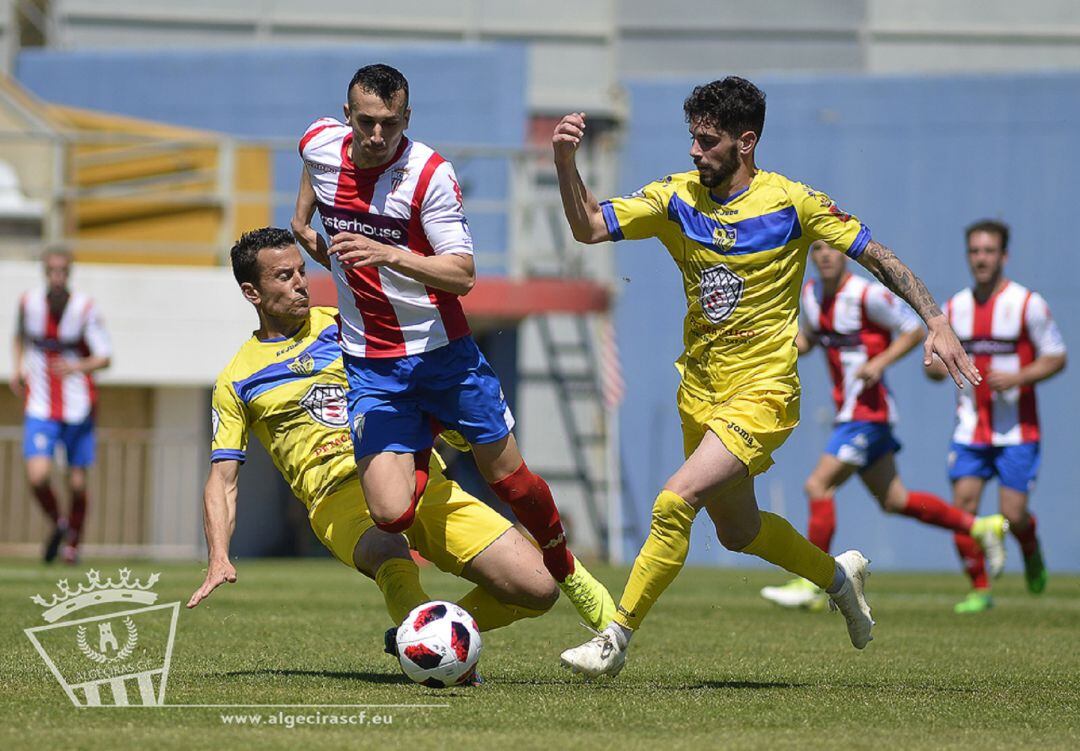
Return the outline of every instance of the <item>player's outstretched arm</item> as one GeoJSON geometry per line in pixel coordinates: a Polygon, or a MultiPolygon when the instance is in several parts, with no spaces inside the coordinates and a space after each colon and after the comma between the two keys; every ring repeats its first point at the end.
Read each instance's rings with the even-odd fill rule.
{"type": "Polygon", "coordinates": [[[577,241],[588,244],[603,242],[611,239],[599,203],[583,182],[576,164],[576,153],[586,130],[585,113],[572,113],[563,117],[557,125],[553,135],[554,158],[564,211],[574,237],[577,241]]]}
{"type": "Polygon", "coordinates": [[[291,230],[296,240],[316,262],[329,270],[330,264],[326,241],[311,225],[316,206],[316,197],[307,169],[301,169],[301,179],[294,214],[291,223],[291,230]]]}
{"type": "Polygon", "coordinates": [[[187,608],[194,608],[222,584],[235,582],[237,577],[235,568],[228,558],[230,540],[235,528],[235,517],[239,463],[235,460],[226,460],[212,463],[204,490],[204,528],[209,551],[207,572],[204,582],[192,595],[187,604],[187,608]]]}
{"type": "Polygon", "coordinates": [[[963,389],[965,379],[973,386],[977,386],[982,380],[980,373],[969,358],[940,308],[922,281],[888,248],[877,241],[871,240],[864,251],[858,258],[858,262],[894,293],[909,304],[927,325],[928,332],[924,345],[924,366],[931,366],[935,354],[939,357],[958,387],[963,389]]]}

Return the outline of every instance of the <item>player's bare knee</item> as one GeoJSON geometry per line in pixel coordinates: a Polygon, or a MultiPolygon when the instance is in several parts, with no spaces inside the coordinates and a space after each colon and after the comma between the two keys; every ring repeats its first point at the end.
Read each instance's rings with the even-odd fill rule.
{"type": "Polygon", "coordinates": [[[822,482],[816,475],[811,475],[804,483],[804,492],[808,498],[812,499],[825,497],[829,495],[829,489],[826,483],[822,482]]]}
{"type": "Polygon", "coordinates": [[[402,535],[384,532],[376,527],[368,530],[362,535],[353,552],[353,564],[360,572],[373,578],[381,566],[387,561],[394,558],[410,558],[410,553],[407,541],[402,535]]]}
{"type": "Polygon", "coordinates": [[[744,527],[726,526],[722,528],[717,526],[716,530],[718,539],[725,548],[734,552],[738,552],[746,548],[753,540],[756,536],[758,530],[754,530],[748,527],[744,527]]]}

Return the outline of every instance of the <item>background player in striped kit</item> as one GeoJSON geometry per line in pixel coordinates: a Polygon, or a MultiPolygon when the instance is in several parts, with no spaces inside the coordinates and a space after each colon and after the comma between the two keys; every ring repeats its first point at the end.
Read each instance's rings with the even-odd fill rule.
{"type": "MultiPolygon", "coordinates": [[[[1066,362],[1066,346],[1042,296],[1004,277],[1004,267],[1008,257],[1009,227],[1000,221],[982,220],[966,228],[967,258],[975,286],[957,292],[946,305],[946,315],[985,378],[976,389],[958,393],[957,418],[949,460],[949,477],[953,484],[954,505],[975,513],[986,481],[998,477],[1000,508],[1022,549],[1027,587],[1034,595],[1043,592],[1048,577],[1036,532],[1036,519],[1028,510],[1029,494],[1035,482],[1040,462],[1040,432],[1034,386],[1064,369],[1066,362]]],[[[981,612],[992,606],[984,553],[970,536],[957,532],[955,542],[974,589],[956,606],[956,612],[981,612]]],[[[931,378],[944,379],[944,370],[937,360],[926,371],[931,378]]]]}
{"type": "Polygon", "coordinates": [[[459,300],[475,283],[472,240],[463,207],[462,195],[452,165],[431,148],[404,135],[412,115],[407,79],[393,67],[379,64],[361,67],[349,83],[344,111],[348,125],[326,117],[315,121],[299,141],[304,167],[292,228],[299,242],[335,276],[341,322],[340,341],[349,382],[348,410],[356,459],[372,519],[384,532],[405,532],[414,522],[417,503],[423,492],[432,440],[431,416],[469,441],[479,471],[541,547],[545,566],[584,619],[594,628],[606,627],[616,608],[608,591],[569,553],[559,513],[546,482],[527,468],[512,433],[514,421],[497,376],[473,340],[459,300]],[[330,246],[310,225],[316,207],[330,239],[330,246]]]}
{"type": "Polygon", "coordinates": [[[92,373],[109,366],[112,348],[93,299],[68,288],[72,259],[66,249],[48,249],[43,258],[46,286],[23,294],[19,302],[17,331],[14,340],[12,389],[25,403],[24,456],[27,477],[35,498],[54,525],[43,555],[45,562],[54,560],[62,543],[64,561],[74,564],[87,510],[87,469],[94,461],[94,411],[97,396],[92,373]],[[49,478],[57,442],[64,444],[71,504],[67,515],[62,515],[49,478]]]}
{"type": "MultiPolygon", "coordinates": [[[[992,570],[1000,573],[1005,557],[1003,539],[1007,526],[1002,515],[978,518],[931,493],[908,490],[898,475],[894,457],[901,447],[891,431],[898,412],[884,378],[884,371],[918,345],[924,332],[912,310],[882,285],[848,271],[846,254],[818,240],[811,247],[811,257],[819,276],[805,283],[801,303],[801,323],[796,345],[801,356],[819,345],[825,350],[837,413],[834,430],[825,451],[804,486],[811,506],[807,538],[828,553],[836,526],[834,494],[855,472],[885,512],[901,514],[960,534],[971,534],[986,553],[992,570]]],[[[820,588],[800,576],[782,586],[762,588],[761,596],[781,606],[824,609],[828,598],[820,588]]]]}

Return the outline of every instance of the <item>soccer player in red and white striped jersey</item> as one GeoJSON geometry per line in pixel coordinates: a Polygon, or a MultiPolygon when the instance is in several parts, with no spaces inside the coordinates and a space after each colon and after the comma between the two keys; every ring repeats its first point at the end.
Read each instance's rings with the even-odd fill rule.
{"type": "MultiPolygon", "coordinates": [[[[958,534],[973,535],[998,571],[1004,564],[1003,538],[1006,526],[1001,515],[978,518],[929,492],[908,490],[898,474],[894,455],[902,449],[891,428],[897,419],[896,406],[884,379],[884,371],[919,344],[924,332],[912,310],[879,283],[851,273],[847,268],[847,255],[818,240],[810,248],[819,278],[806,281],[801,298],[801,320],[797,343],[800,354],[806,354],[819,344],[826,354],[836,412],[834,430],[823,455],[804,485],[811,506],[807,539],[828,553],[836,526],[835,493],[855,472],[884,511],[904,515],[958,534]]],[[[782,606],[818,609],[828,604],[824,592],[805,579],[797,578],[782,586],[762,588],[761,596],[782,606]]]]}
{"type": "Polygon", "coordinates": [[[597,630],[606,626],[616,610],[610,594],[568,551],[560,516],[546,482],[527,468],[512,433],[514,421],[497,377],[473,340],[459,300],[475,283],[472,240],[463,207],[462,194],[452,165],[433,149],[404,135],[411,116],[407,79],[392,67],[379,64],[360,68],[348,85],[343,123],[328,117],[317,120],[304,132],[299,148],[304,167],[292,228],[296,237],[314,259],[332,270],[338,293],[340,339],[349,386],[348,409],[356,460],[372,519],[384,531],[401,532],[411,526],[426,479],[427,455],[432,445],[431,417],[468,439],[480,473],[541,546],[546,567],[585,620],[597,630]],[[329,244],[309,224],[318,209],[329,244]]]}
{"type": "MultiPolygon", "coordinates": [[[[1000,507],[1022,549],[1027,587],[1034,595],[1043,591],[1048,577],[1036,532],[1036,519],[1027,509],[1040,462],[1040,430],[1034,386],[1061,371],[1066,365],[1066,347],[1045,300],[1038,294],[1006,278],[1004,271],[1008,256],[1009,226],[996,220],[982,220],[966,229],[968,262],[975,284],[951,297],[944,312],[976,365],[987,377],[973,390],[959,392],[956,424],[949,460],[949,475],[953,484],[954,504],[973,513],[978,507],[985,482],[996,476],[999,482],[1000,507]]],[[[956,608],[957,612],[980,612],[992,606],[983,552],[968,536],[957,532],[954,540],[974,589],[956,608]]],[[[943,378],[943,369],[937,361],[927,370],[931,378],[943,378]]]]}
{"type": "Polygon", "coordinates": [[[17,330],[14,345],[14,374],[12,389],[25,401],[24,457],[28,481],[37,500],[54,525],[43,556],[47,563],[52,561],[64,542],[63,557],[69,563],[75,562],[87,506],[86,470],[94,461],[94,415],[96,391],[92,373],[109,365],[111,352],[109,340],[93,299],[68,288],[72,257],[65,251],[54,249],[46,252],[43,260],[47,286],[23,294],[19,302],[17,330]],[[49,478],[57,442],[64,444],[71,503],[69,514],[62,517],[49,478]]]}

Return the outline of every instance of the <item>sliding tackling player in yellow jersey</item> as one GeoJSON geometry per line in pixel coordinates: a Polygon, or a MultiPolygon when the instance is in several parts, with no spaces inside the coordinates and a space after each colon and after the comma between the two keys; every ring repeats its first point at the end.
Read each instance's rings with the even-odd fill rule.
{"type": "Polygon", "coordinates": [[[485,631],[546,612],[558,598],[558,587],[545,569],[540,551],[492,509],[444,477],[441,461],[433,454],[429,466],[430,477],[418,505],[416,521],[404,536],[377,529],[368,512],[353,456],[345,403],[346,380],[338,340],[337,310],[310,306],[304,262],[289,230],[266,228],[246,233],[231,250],[232,268],[245,298],[257,309],[260,325],[220,375],[212,396],[212,463],[204,494],[205,527],[210,560],[204,583],[189,599],[188,608],[195,607],[221,584],[236,581],[236,570],[228,558],[229,543],[235,526],[238,467],[244,460],[249,431],[259,439],[296,495],[308,508],[310,525],[318,538],[342,563],[372,577],[383,593],[390,616],[397,625],[416,606],[431,600],[421,587],[418,568],[410,555],[410,545],[443,571],[458,575],[479,585],[458,601],[485,631]]]}
{"type": "Polygon", "coordinates": [[[799,422],[796,336],[799,294],[811,242],[821,239],[856,259],[926,320],[925,360],[937,354],[962,389],[961,376],[976,385],[980,378],[926,287],[889,249],[871,239],[869,230],[824,195],[781,175],[757,169],[754,156],[765,119],[765,95],[746,79],[730,77],[695,88],[683,106],[692,139],[690,154],[696,169],[657,180],[630,196],[598,203],[583,183],[575,164],[575,152],[585,132],[585,113],[567,114],[554,129],[553,146],[564,208],[575,238],[585,243],[656,237],[664,244],[682,272],[687,303],[678,405],[683,428],[685,463],[671,476],[655,501],[649,535],[635,561],[613,623],[592,640],[561,654],[564,666],[591,676],[617,674],[624,664],[629,640],[661,593],[675,579],[687,556],[692,522],[701,507],[708,512],[724,547],[761,557],[822,587],[845,617],[852,645],[861,649],[871,640],[872,619],[863,594],[868,562],[857,550],[832,558],[804,538],[782,517],[757,509],[752,478],[770,468],[772,455],[799,422]]]}

